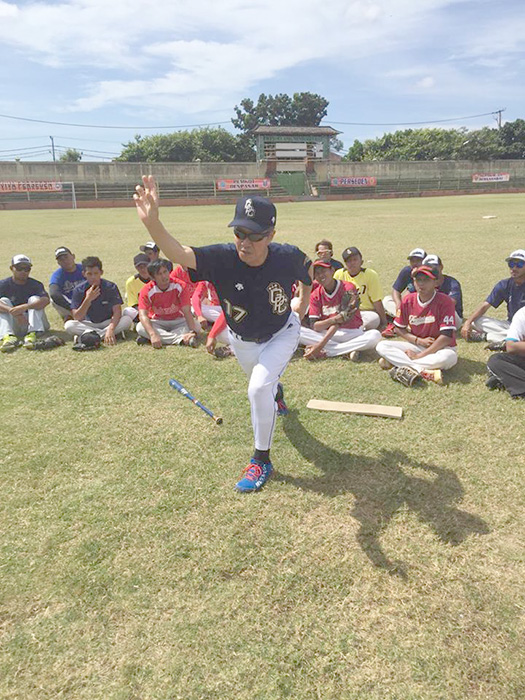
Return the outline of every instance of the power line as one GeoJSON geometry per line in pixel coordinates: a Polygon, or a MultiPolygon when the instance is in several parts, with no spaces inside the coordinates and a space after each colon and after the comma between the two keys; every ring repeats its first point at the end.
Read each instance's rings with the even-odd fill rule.
{"type": "Polygon", "coordinates": [[[460,121],[499,114],[505,110],[496,110],[491,112],[455,118],[441,119],[422,121],[417,122],[379,123],[350,122],[330,121],[331,124],[335,124],[357,126],[404,126],[419,125],[460,121]]]}
{"type": "Polygon", "coordinates": [[[62,126],[66,126],[84,128],[109,129],[143,129],[147,130],[152,129],[175,129],[214,126],[226,124],[230,124],[230,121],[212,122],[197,124],[174,125],[152,126],[127,126],[105,125],[82,124],[61,122],[21,117],[12,115],[0,114],[0,118],[12,119],[14,120],[62,126]]]}

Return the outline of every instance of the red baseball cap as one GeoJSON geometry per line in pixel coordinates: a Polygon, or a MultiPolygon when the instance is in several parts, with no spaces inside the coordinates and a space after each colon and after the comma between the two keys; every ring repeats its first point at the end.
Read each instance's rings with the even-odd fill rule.
{"type": "Polygon", "coordinates": [[[418,274],[423,274],[434,280],[438,280],[438,269],[434,268],[427,265],[423,265],[414,269],[411,274],[414,279],[418,274]]]}

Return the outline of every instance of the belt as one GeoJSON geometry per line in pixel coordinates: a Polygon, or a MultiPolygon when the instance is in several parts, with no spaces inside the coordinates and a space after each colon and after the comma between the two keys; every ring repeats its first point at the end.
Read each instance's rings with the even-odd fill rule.
{"type": "MultiPolygon", "coordinates": [[[[275,333],[269,334],[265,336],[257,338],[251,337],[247,337],[234,333],[234,334],[238,338],[244,342],[252,342],[257,344],[261,344],[266,342],[270,340],[275,334],[275,333]]],[[[289,328],[292,326],[292,322],[286,327],[289,328]]],[[[282,330],[281,327],[276,333],[282,330]]]]}

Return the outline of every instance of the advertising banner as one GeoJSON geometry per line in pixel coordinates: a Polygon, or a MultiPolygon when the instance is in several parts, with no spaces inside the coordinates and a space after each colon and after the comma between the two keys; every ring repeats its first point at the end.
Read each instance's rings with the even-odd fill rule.
{"type": "Polygon", "coordinates": [[[11,181],[0,182],[0,193],[5,192],[62,192],[62,182],[48,181],[25,181],[23,182],[11,181]]]}
{"type": "Polygon", "coordinates": [[[259,189],[268,190],[271,186],[271,182],[269,178],[257,178],[253,179],[240,179],[234,180],[230,179],[226,180],[217,180],[216,185],[217,189],[221,191],[228,191],[251,190],[259,189]]]}
{"type": "Polygon", "coordinates": [[[500,182],[506,182],[510,181],[510,173],[476,173],[472,175],[472,182],[475,183],[500,182]]]}
{"type": "Polygon", "coordinates": [[[354,177],[335,177],[331,178],[330,185],[332,187],[372,187],[377,185],[377,177],[359,176],[354,177]]]}

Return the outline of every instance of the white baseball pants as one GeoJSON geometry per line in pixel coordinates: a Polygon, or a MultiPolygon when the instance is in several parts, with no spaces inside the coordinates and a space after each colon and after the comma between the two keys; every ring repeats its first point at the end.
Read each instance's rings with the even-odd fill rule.
{"type": "Polygon", "coordinates": [[[420,354],[425,349],[406,341],[397,341],[383,340],[376,345],[376,351],[380,356],[384,358],[393,365],[399,367],[409,366],[417,371],[428,369],[450,369],[457,363],[458,357],[455,348],[444,348],[430,355],[425,356],[419,360],[412,360],[406,354],[406,350],[412,350],[420,354]]]}
{"type": "Polygon", "coordinates": [[[506,339],[508,329],[510,326],[510,322],[491,318],[486,316],[481,316],[472,323],[472,326],[478,331],[486,333],[488,342],[498,342],[506,339]]]}
{"type": "MultiPolygon", "coordinates": [[[[30,309],[19,317],[15,317],[8,313],[0,313],[0,339],[7,335],[11,335],[22,336],[30,332],[43,332],[49,329],[50,325],[44,309],[38,310],[34,309],[30,309]]],[[[3,296],[0,300],[3,304],[12,308],[13,305],[10,299],[3,296]]],[[[33,303],[42,298],[38,296],[30,296],[27,303],[33,303]]]]}
{"type": "Polygon", "coordinates": [[[392,295],[387,295],[382,299],[383,306],[387,314],[392,317],[396,317],[396,307],[395,302],[392,295]]]}
{"type": "MultiPolygon", "coordinates": [[[[153,327],[160,337],[163,345],[177,345],[181,344],[184,335],[190,332],[190,330],[186,323],[185,318],[169,320],[150,319],[150,321],[153,327]]],[[[144,326],[139,322],[136,327],[137,334],[150,340],[150,336],[144,326]]]]}
{"type": "Polygon", "coordinates": [[[239,363],[249,379],[248,390],[248,397],[250,402],[252,426],[254,434],[255,448],[259,450],[270,450],[275,424],[277,408],[275,398],[279,379],[284,372],[298,345],[301,325],[297,314],[292,312],[283,328],[273,335],[271,339],[263,343],[246,342],[228,328],[229,342],[239,363]]]}
{"type": "MultiPolygon", "coordinates": [[[[353,351],[358,351],[374,349],[381,338],[380,332],[376,330],[363,331],[361,327],[356,329],[340,329],[336,331],[332,337],[326,344],[324,350],[328,357],[333,357],[347,354],[353,351]]],[[[314,345],[320,342],[325,336],[325,332],[318,332],[305,327],[301,327],[300,334],[300,344],[305,345],[314,345]]]]}
{"type": "MultiPolygon", "coordinates": [[[[80,335],[85,332],[95,331],[103,338],[110,323],[110,319],[99,323],[95,323],[85,319],[82,321],[72,320],[68,321],[63,325],[66,332],[73,336],[80,335]]],[[[115,335],[127,331],[132,326],[132,319],[128,316],[122,316],[114,330],[115,335]]]]}
{"type": "Polygon", "coordinates": [[[379,314],[374,311],[366,311],[360,310],[360,314],[363,322],[363,327],[365,330],[376,329],[380,326],[380,318],[379,314]]]}

